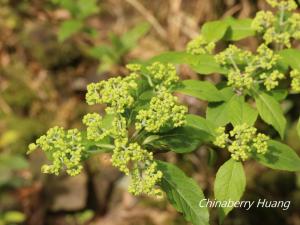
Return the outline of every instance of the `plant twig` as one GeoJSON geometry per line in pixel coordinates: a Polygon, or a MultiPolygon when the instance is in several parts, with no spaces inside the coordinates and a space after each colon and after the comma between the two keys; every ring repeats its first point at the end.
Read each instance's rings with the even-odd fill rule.
{"type": "Polygon", "coordinates": [[[152,14],[138,1],[136,0],[125,0],[130,4],[145,17],[145,18],[153,27],[160,36],[164,39],[168,38],[167,37],[167,33],[164,29],[152,14]]]}

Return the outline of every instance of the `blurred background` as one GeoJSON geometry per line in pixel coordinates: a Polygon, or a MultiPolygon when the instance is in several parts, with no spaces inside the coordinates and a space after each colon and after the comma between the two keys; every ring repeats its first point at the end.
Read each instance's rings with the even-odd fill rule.
{"type": "MultiPolygon", "coordinates": [[[[182,225],[188,224],[165,199],[159,200],[146,197],[134,197],[127,193],[128,179],[111,166],[109,155],[97,155],[86,162],[84,172],[77,177],[59,176],[47,176],[40,173],[40,167],[46,160],[44,155],[38,151],[30,156],[26,155],[28,145],[53,125],[81,128],[81,119],[84,114],[93,110],[102,111],[101,107],[87,107],[84,99],[87,84],[114,76],[126,74],[125,65],[130,62],[148,59],[164,51],[177,50],[184,50],[186,43],[197,35],[202,24],[207,21],[232,16],[239,18],[253,17],[258,10],[269,8],[263,0],[102,0],[0,0],[0,225],[26,224],[33,225],[182,225]]],[[[249,211],[242,209],[234,209],[225,221],[225,224],[237,225],[241,224],[300,225],[300,174],[272,171],[250,161],[245,164],[248,185],[244,200],[252,200],[263,198],[270,200],[292,200],[290,210],[253,208],[249,211]]],[[[208,197],[213,197],[212,192],[214,177],[217,169],[225,160],[227,156],[218,152],[216,157],[212,150],[202,147],[192,154],[184,155],[167,154],[167,159],[178,165],[190,176],[196,179],[208,197]]],[[[286,142],[300,154],[300,141],[296,134],[295,125],[300,109],[300,95],[293,95],[282,104],[289,120],[289,126],[286,142]]],[[[205,103],[190,97],[180,96],[181,101],[190,106],[190,112],[204,115],[205,103]]],[[[218,76],[200,77],[184,66],[177,67],[183,79],[202,79],[219,80],[218,76]]],[[[254,50],[258,43],[253,37],[237,43],[254,50]]],[[[212,209],[211,224],[218,224],[216,212],[212,209]]]]}

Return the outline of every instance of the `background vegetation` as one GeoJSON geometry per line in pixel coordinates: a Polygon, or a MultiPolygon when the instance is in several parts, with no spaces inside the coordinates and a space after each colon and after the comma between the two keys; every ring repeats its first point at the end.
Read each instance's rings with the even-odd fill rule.
{"type": "MultiPolygon", "coordinates": [[[[263,0],[164,0],[100,0],[0,0],[0,166],[0,224],[57,225],[61,224],[138,225],[180,225],[187,224],[179,214],[166,201],[147,198],[136,198],[127,193],[126,186],[128,182],[117,170],[111,167],[109,157],[101,155],[86,162],[84,173],[75,177],[63,177],[47,176],[40,173],[40,165],[46,161],[43,155],[37,152],[29,157],[25,155],[29,143],[42,134],[51,126],[80,127],[80,121],[83,115],[92,109],[84,103],[86,84],[113,76],[125,74],[124,65],[129,62],[148,59],[155,55],[168,50],[184,50],[187,42],[198,34],[200,25],[210,20],[231,16],[239,18],[252,17],[256,11],[268,7],[263,0]]],[[[273,200],[292,200],[292,207],[287,211],[276,209],[252,209],[247,212],[243,209],[234,209],[224,224],[291,224],[300,225],[300,174],[274,171],[262,167],[251,162],[246,163],[248,189],[244,199],[251,200],[262,198],[273,200]]],[[[167,154],[168,160],[179,165],[189,175],[196,179],[208,196],[212,191],[212,185],[217,168],[223,163],[222,152],[216,161],[213,154],[200,149],[188,155],[167,154]]],[[[283,105],[289,119],[289,127],[286,142],[300,153],[300,141],[296,134],[295,123],[299,115],[300,103],[298,94],[288,98],[283,105]]],[[[190,112],[203,115],[205,103],[190,97],[179,96],[182,102],[190,106],[190,112]]],[[[178,68],[182,78],[219,80],[217,75],[207,78],[199,77],[183,65],[178,68]]],[[[251,50],[257,46],[255,39],[249,38],[240,42],[251,50]]],[[[217,217],[212,216],[212,224],[217,224],[217,217]]],[[[98,111],[104,110],[99,106],[98,111]]]]}

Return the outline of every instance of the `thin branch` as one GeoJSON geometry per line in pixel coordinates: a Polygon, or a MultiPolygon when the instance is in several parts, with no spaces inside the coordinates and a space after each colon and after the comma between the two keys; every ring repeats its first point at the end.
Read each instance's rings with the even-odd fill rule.
{"type": "Polygon", "coordinates": [[[153,27],[160,36],[164,39],[168,38],[167,37],[167,33],[164,29],[156,19],[141,3],[136,0],[126,0],[127,2],[133,6],[136,10],[142,14],[145,18],[153,27]]]}

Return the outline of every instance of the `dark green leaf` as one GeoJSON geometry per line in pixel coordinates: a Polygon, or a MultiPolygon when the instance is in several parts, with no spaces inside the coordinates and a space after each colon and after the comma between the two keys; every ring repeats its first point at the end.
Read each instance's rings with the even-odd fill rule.
{"type": "Polygon", "coordinates": [[[137,41],[142,37],[149,31],[151,27],[149,23],[145,22],[143,22],[138,24],[130,30],[123,34],[121,38],[121,41],[123,45],[125,50],[127,51],[131,49],[137,45],[137,41]]]}
{"type": "Polygon", "coordinates": [[[237,41],[255,35],[255,31],[251,28],[252,19],[246,18],[248,19],[236,19],[232,17],[230,17],[226,19],[225,20],[229,26],[224,38],[226,40],[237,41]]]}
{"type": "Polygon", "coordinates": [[[219,66],[212,55],[199,55],[195,56],[185,52],[166,52],[154,57],[147,61],[147,63],[152,63],[156,61],[162,62],[162,63],[183,64],[189,65],[193,70],[201,74],[221,73],[222,74],[226,73],[226,70],[225,70],[219,66]]]}
{"type": "Polygon", "coordinates": [[[271,125],[277,130],[283,140],[284,136],[286,127],[286,120],[285,118],[282,110],[279,103],[271,96],[263,92],[258,91],[260,92],[256,92],[255,97],[256,104],[259,114],[263,120],[267,123],[271,125]]]}
{"type": "Polygon", "coordinates": [[[251,126],[254,124],[257,119],[258,113],[255,109],[245,102],[244,96],[239,96],[235,95],[228,104],[228,109],[227,107],[228,112],[227,114],[231,123],[235,126],[241,124],[246,123],[251,126]]]}
{"type": "Polygon", "coordinates": [[[300,171],[300,159],[296,152],[288,146],[284,144],[277,141],[272,140],[268,141],[268,143],[269,147],[267,153],[263,155],[259,154],[253,156],[259,162],[265,166],[274,169],[290,171],[300,171]]]}
{"type": "Polygon", "coordinates": [[[177,153],[188,153],[196,150],[199,145],[204,142],[212,141],[214,129],[212,124],[207,121],[203,118],[191,115],[187,115],[187,123],[185,126],[171,130],[172,131],[159,135],[161,136],[150,145],[158,149],[165,150],[169,150],[173,151],[177,153]]]}
{"type": "MultiPolygon", "coordinates": [[[[230,159],[221,166],[217,172],[214,187],[215,199],[222,201],[239,201],[243,195],[246,185],[246,179],[242,163],[234,160],[230,159]]],[[[232,209],[232,207],[226,207],[228,208],[223,208],[219,210],[221,221],[232,209]]]]}
{"type": "Polygon", "coordinates": [[[183,214],[186,220],[191,222],[195,225],[209,225],[209,213],[207,208],[203,207],[199,207],[200,200],[205,199],[205,197],[202,191],[194,180],[188,177],[178,168],[174,165],[161,161],[157,161],[158,165],[158,169],[163,172],[163,177],[160,185],[163,190],[167,195],[170,202],[175,208],[175,209],[183,214]]]}
{"type": "Polygon", "coordinates": [[[223,101],[224,99],[217,88],[211,83],[207,81],[191,80],[184,80],[181,87],[179,87],[176,91],[195,97],[199,99],[204,100],[211,102],[214,102],[223,101]]]}
{"type": "Polygon", "coordinates": [[[234,117],[233,119],[231,115],[232,113],[232,108],[234,105],[234,101],[236,101],[236,95],[235,95],[232,93],[228,92],[226,96],[224,95],[225,98],[229,97],[225,102],[219,103],[209,103],[208,108],[207,106],[206,116],[207,120],[208,120],[213,123],[217,126],[224,126],[229,123],[232,122],[233,124],[236,120],[234,117]]]}
{"type": "Polygon", "coordinates": [[[299,61],[300,57],[300,50],[296,49],[286,49],[281,51],[280,50],[279,54],[282,58],[282,61],[289,65],[294,69],[300,70],[300,65],[299,61]]]}
{"type": "Polygon", "coordinates": [[[216,134],[215,135],[216,126],[212,123],[204,118],[200,116],[192,114],[188,114],[186,119],[187,121],[187,125],[196,129],[200,132],[208,133],[206,134],[212,138],[211,140],[214,138],[216,134]]]}
{"type": "Polygon", "coordinates": [[[74,34],[80,31],[83,26],[83,25],[82,21],[73,19],[65,21],[60,25],[58,33],[58,40],[61,42],[67,39],[73,35],[74,34]]]}
{"type": "Polygon", "coordinates": [[[287,97],[288,93],[289,92],[285,89],[274,89],[276,90],[272,90],[270,93],[272,97],[278,101],[282,101],[283,100],[287,97]]]}
{"type": "Polygon", "coordinates": [[[207,22],[202,26],[201,33],[207,41],[211,41],[215,42],[221,40],[224,36],[229,26],[229,25],[226,21],[222,21],[218,20],[219,21],[213,21],[207,22]]]}
{"type": "Polygon", "coordinates": [[[203,75],[215,73],[225,74],[228,72],[223,68],[221,68],[212,55],[196,55],[198,56],[193,56],[197,61],[193,64],[190,65],[193,70],[200,74],[205,74],[203,75]]]}

